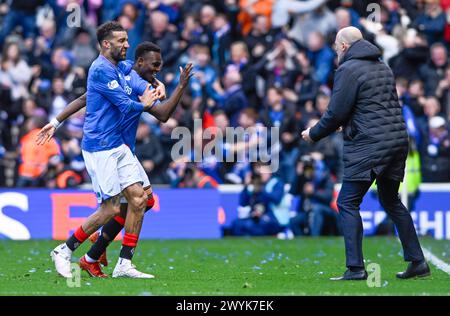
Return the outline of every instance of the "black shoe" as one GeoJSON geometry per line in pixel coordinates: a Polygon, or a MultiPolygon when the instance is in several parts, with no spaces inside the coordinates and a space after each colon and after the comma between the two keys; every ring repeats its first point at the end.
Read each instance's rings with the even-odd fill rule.
{"type": "Polygon", "coordinates": [[[363,270],[352,272],[350,269],[346,270],[343,276],[339,277],[330,278],[330,280],[334,281],[347,280],[366,280],[368,276],[367,271],[363,269],[363,270]]]}
{"type": "Polygon", "coordinates": [[[401,279],[407,279],[417,277],[425,277],[430,275],[431,274],[430,269],[426,261],[425,260],[419,263],[412,263],[414,262],[409,263],[408,267],[407,267],[406,271],[397,273],[396,276],[401,279]]]}

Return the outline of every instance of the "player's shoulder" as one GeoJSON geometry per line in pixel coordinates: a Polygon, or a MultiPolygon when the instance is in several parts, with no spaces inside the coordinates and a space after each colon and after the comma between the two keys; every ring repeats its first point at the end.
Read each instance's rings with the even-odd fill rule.
{"type": "Polygon", "coordinates": [[[109,62],[106,59],[99,56],[91,65],[89,72],[94,80],[104,78],[105,75],[111,74],[115,74],[115,67],[109,62]]]}
{"type": "Polygon", "coordinates": [[[123,60],[125,61],[120,61],[117,66],[120,71],[126,76],[130,74],[131,71],[133,71],[132,66],[133,68],[134,62],[130,60],[123,60]]]}
{"type": "Polygon", "coordinates": [[[361,67],[358,60],[349,60],[339,66],[336,71],[336,76],[340,75],[341,76],[354,79],[359,76],[356,74],[359,72],[359,68],[361,67]]]}

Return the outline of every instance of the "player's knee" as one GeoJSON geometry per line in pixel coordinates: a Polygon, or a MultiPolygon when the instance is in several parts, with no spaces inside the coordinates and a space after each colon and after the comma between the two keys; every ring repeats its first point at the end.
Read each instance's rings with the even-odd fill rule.
{"type": "Polygon", "coordinates": [[[145,210],[147,202],[147,196],[143,191],[143,194],[141,194],[137,195],[132,198],[132,203],[134,207],[135,210],[142,211],[142,212],[145,210]]]}

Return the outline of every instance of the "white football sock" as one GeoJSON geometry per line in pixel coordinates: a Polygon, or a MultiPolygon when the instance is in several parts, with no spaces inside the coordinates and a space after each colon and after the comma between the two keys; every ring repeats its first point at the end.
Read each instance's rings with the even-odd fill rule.
{"type": "Polygon", "coordinates": [[[87,255],[89,254],[85,254],[84,256],[87,262],[92,263],[96,262],[98,260],[92,259],[92,258],[87,255]]]}

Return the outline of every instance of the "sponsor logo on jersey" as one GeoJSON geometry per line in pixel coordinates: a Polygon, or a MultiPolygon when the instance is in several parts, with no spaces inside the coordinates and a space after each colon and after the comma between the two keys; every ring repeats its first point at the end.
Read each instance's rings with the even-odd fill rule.
{"type": "Polygon", "coordinates": [[[119,83],[115,80],[108,82],[107,86],[108,86],[109,89],[113,90],[117,88],[118,86],[119,88],[119,83]]]}

